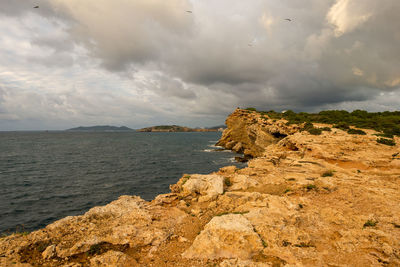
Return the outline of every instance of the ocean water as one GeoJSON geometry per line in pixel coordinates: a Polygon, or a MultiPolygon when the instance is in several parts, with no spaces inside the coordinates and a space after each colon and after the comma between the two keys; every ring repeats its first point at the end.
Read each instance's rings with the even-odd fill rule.
{"type": "Polygon", "coordinates": [[[122,195],[138,195],[147,200],[153,199],[157,194],[170,192],[169,185],[177,182],[183,173],[197,173],[206,174],[217,170],[221,167],[230,165],[245,166],[234,162],[234,153],[227,151],[217,152],[214,145],[222,134],[217,132],[203,133],[167,133],[105,132],[101,133],[85,132],[1,132],[0,137],[0,233],[7,233],[17,231],[30,231],[41,228],[54,221],[66,216],[83,214],[92,207],[106,204],[122,195]]]}

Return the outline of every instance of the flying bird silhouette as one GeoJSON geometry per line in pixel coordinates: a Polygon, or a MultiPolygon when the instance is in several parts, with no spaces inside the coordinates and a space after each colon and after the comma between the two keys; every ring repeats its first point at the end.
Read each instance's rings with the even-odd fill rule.
{"type": "Polygon", "coordinates": [[[192,11],[188,10],[188,11],[185,12],[189,13],[194,13],[192,11]]]}
{"type": "Polygon", "coordinates": [[[39,8],[39,6],[35,6],[34,8],[39,8]]]}
{"type": "Polygon", "coordinates": [[[285,20],[289,21],[290,23],[292,20],[293,19],[286,18],[285,20]]]}

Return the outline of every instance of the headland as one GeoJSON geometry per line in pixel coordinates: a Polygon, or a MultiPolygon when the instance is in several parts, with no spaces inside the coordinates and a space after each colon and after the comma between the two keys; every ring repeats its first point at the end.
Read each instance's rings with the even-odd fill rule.
{"type": "Polygon", "coordinates": [[[157,196],[152,202],[147,202],[136,196],[123,196],[107,205],[93,208],[83,215],[64,218],[32,233],[20,233],[0,238],[0,266],[9,266],[224,266],[400,266],[400,138],[394,135],[389,143],[382,142],[376,130],[350,127],[353,131],[335,128],[328,124],[290,123],[284,118],[276,118],[251,110],[236,109],[226,120],[227,127],[217,145],[243,153],[249,159],[247,168],[239,169],[229,165],[210,175],[186,174],[175,184],[171,186],[171,193],[157,196]]]}

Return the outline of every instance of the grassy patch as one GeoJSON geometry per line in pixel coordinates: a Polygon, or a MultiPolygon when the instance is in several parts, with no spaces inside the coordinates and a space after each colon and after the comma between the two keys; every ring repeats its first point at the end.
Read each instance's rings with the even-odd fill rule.
{"type": "Polygon", "coordinates": [[[215,216],[219,216],[217,217],[230,214],[239,214],[241,215],[249,213],[249,211],[245,211],[241,212],[235,211],[237,212],[224,212],[216,214],[215,216]]]}
{"type": "Polygon", "coordinates": [[[334,175],[334,171],[332,170],[327,170],[329,171],[324,171],[326,172],[322,173],[321,177],[332,177],[334,175]]]}
{"type": "Polygon", "coordinates": [[[378,140],[377,138],[377,143],[386,145],[391,146],[395,146],[396,144],[394,140],[390,139],[383,138],[379,138],[378,140]]]}
{"type": "Polygon", "coordinates": [[[230,179],[231,178],[225,177],[224,180],[225,185],[229,187],[230,185],[231,187],[232,183],[230,179]]]}
{"type": "Polygon", "coordinates": [[[309,191],[315,189],[317,189],[317,186],[313,184],[309,184],[304,187],[309,191]]]}
{"type": "Polygon", "coordinates": [[[189,180],[191,176],[189,175],[187,175],[183,177],[182,186],[189,180]]]}
{"type": "Polygon", "coordinates": [[[296,247],[303,248],[315,247],[315,245],[310,242],[302,242],[298,244],[293,245],[296,247]]]}
{"type": "Polygon", "coordinates": [[[364,223],[363,228],[370,227],[374,227],[376,226],[378,222],[373,220],[368,220],[368,221],[364,223]]]}
{"type": "Polygon", "coordinates": [[[263,247],[266,248],[268,246],[266,242],[262,239],[261,239],[263,247]]]}
{"type": "Polygon", "coordinates": [[[92,256],[97,254],[101,254],[100,253],[102,249],[101,245],[99,244],[95,244],[93,245],[92,245],[86,253],[87,255],[92,256]]]}

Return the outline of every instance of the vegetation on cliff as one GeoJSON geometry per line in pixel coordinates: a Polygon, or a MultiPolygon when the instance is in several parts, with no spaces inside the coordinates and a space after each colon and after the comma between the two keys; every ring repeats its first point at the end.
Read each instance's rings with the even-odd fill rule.
{"type": "MultiPolygon", "coordinates": [[[[382,136],[391,138],[395,135],[400,136],[400,111],[388,112],[390,111],[372,113],[362,110],[355,110],[352,112],[341,110],[334,110],[322,111],[318,113],[295,112],[290,110],[280,113],[276,112],[272,110],[268,111],[258,111],[254,108],[247,108],[248,111],[253,112],[257,112],[263,115],[266,115],[273,119],[286,119],[289,124],[298,124],[306,122],[333,124],[335,128],[339,128],[345,130],[349,130],[349,126],[366,129],[372,129],[382,133],[382,136]]],[[[354,134],[352,130],[351,134],[354,134]]]]}

